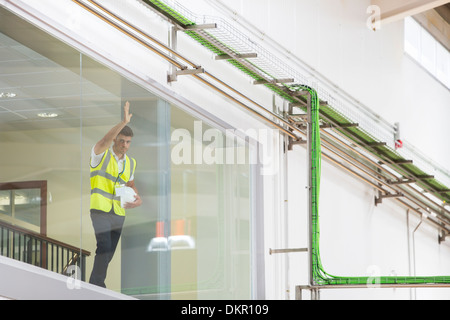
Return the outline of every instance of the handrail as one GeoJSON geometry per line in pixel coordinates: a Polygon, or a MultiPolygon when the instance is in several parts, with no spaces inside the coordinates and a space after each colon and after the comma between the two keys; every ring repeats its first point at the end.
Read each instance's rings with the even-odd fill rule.
{"type": "Polygon", "coordinates": [[[85,281],[85,258],[91,254],[90,252],[34,232],[2,221],[0,221],[0,255],[17,260],[32,264],[57,273],[65,274],[69,266],[74,265],[80,268],[81,276],[81,280],[85,281]]]}

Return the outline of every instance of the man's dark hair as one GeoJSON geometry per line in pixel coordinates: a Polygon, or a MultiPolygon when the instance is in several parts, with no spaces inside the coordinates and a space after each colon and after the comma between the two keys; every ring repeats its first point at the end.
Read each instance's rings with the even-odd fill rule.
{"type": "Polygon", "coordinates": [[[125,135],[123,136],[133,137],[134,135],[132,130],[129,126],[125,126],[120,132],[119,135],[125,135]]]}

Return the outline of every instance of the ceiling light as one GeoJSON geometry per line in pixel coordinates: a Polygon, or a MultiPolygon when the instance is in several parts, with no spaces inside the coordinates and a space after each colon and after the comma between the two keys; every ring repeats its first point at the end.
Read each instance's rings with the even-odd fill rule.
{"type": "Polygon", "coordinates": [[[16,97],[16,94],[12,92],[0,92],[0,98],[12,98],[16,97]]]}
{"type": "Polygon", "coordinates": [[[53,118],[58,116],[58,114],[57,113],[53,113],[49,112],[50,113],[44,112],[42,113],[36,114],[40,117],[45,118],[53,118]]]}

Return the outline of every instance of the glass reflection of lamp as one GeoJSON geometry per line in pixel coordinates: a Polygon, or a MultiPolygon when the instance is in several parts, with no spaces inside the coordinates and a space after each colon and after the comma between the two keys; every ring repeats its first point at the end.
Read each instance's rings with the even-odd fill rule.
{"type": "Polygon", "coordinates": [[[164,221],[157,221],[156,224],[156,237],[152,238],[148,246],[147,251],[148,252],[167,251],[168,249],[168,240],[164,235],[164,221]]]}
{"type": "Polygon", "coordinates": [[[174,226],[172,234],[168,240],[168,245],[170,250],[178,250],[195,249],[196,245],[193,237],[185,234],[185,219],[174,220],[174,226]]]}

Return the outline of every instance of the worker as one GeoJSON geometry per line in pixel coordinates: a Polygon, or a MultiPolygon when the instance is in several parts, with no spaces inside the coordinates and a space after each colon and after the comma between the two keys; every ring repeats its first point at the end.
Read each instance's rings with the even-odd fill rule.
{"type": "Polygon", "coordinates": [[[131,143],[133,132],[128,125],[132,117],[128,100],[124,107],[124,116],[122,121],[108,131],[104,137],[94,145],[91,151],[90,168],[91,195],[90,202],[90,214],[95,234],[97,245],[93,267],[89,282],[102,287],[106,287],[105,282],[108,266],[114,255],[122,230],[125,218],[125,210],[140,206],[142,201],[134,181],[134,177],[136,166],[136,161],[126,155],[131,143]],[[117,195],[120,188],[129,187],[134,197],[129,201],[124,203],[117,195]]]}

